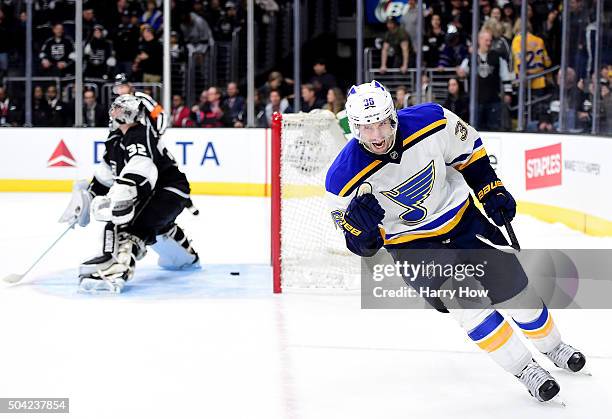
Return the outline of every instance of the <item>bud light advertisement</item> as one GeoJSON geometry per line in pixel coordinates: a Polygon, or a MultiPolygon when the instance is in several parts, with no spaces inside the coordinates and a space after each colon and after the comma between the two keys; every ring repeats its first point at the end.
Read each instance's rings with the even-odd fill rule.
{"type": "Polygon", "coordinates": [[[394,17],[399,19],[407,6],[408,0],[366,0],[366,22],[369,24],[382,24],[386,21],[388,17],[394,17]]]}

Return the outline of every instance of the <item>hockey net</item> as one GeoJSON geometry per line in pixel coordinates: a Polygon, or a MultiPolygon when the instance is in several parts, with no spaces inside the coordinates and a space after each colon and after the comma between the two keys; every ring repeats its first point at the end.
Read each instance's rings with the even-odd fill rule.
{"type": "Polygon", "coordinates": [[[278,293],[284,288],[325,288],[358,289],[360,260],[346,249],[344,238],[333,222],[325,195],[325,179],[327,170],[346,142],[344,135],[334,114],[328,111],[314,111],[309,113],[274,115],[272,131],[272,253],[274,273],[274,291],[278,293]]]}

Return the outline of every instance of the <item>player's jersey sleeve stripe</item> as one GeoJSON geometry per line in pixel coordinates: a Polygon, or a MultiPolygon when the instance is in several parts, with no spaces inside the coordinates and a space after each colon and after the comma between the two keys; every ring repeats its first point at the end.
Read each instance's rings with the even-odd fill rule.
{"type": "Polygon", "coordinates": [[[383,162],[380,160],[375,160],[363,169],[348,182],[340,191],[339,196],[343,197],[350,193],[352,188],[356,186],[357,182],[379,166],[383,162]]]}
{"type": "Polygon", "coordinates": [[[430,135],[444,128],[447,122],[446,117],[430,124],[423,128],[415,132],[403,140],[402,144],[405,149],[413,146],[420,141],[430,135]]]}
{"type": "Polygon", "coordinates": [[[485,148],[481,148],[472,154],[470,158],[464,163],[454,166],[456,170],[462,170],[464,169],[479,159],[484,157],[488,155],[485,148]]]}
{"type": "Polygon", "coordinates": [[[462,162],[470,158],[474,152],[483,146],[482,140],[480,138],[476,138],[478,139],[474,142],[473,148],[471,153],[464,153],[457,157],[449,163],[446,163],[447,166],[453,166],[458,163],[462,162]]]}
{"type": "Polygon", "coordinates": [[[402,244],[419,239],[439,236],[448,233],[458,225],[462,218],[466,210],[469,206],[469,200],[466,200],[452,219],[445,225],[437,230],[431,231],[421,232],[413,234],[409,232],[401,236],[390,239],[385,239],[386,235],[384,229],[381,229],[381,234],[383,238],[385,246],[389,245],[394,246],[392,245],[402,244]]]}

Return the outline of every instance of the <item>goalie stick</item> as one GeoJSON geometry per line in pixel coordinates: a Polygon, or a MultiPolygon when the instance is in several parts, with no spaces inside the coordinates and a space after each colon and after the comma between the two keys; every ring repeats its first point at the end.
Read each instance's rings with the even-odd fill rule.
{"type": "Polygon", "coordinates": [[[76,225],[77,221],[73,221],[53,242],[30,266],[24,273],[20,274],[12,273],[8,275],[2,279],[5,283],[15,284],[19,282],[34,268],[53,247],[76,225]]]}

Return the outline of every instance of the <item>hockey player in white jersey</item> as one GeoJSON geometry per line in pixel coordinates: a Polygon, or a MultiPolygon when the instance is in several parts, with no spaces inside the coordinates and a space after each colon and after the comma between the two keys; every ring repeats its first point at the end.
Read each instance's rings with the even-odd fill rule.
{"type": "MultiPolygon", "coordinates": [[[[143,119],[143,124],[149,124],[158,138],[163,135],[168,125],[168,118],[161,105],[150,96],[144,93],[136,91],[124,73],[120,73],[115,76],[115,84],[113,88],[113,93],[117,95],[123,95],[128,94],[133,95],[138,99],[143,111],[142,115],[143,119]]],[[[117,126],[111,126],[111,130],[117,129],[117,126]]]]}
{"type": "Polygon", "coordinates": [[[142,110],[139,100],[135,96],[125,94],[114,100],[109,113],[111,122],[119,128],[110,131],[105,147],[105,152],[91,182],[78,182],[75,186],[72,199],[60,221],[87,226],[91,213],[96,220],[106,222],[102,242],[102,254],[86,261],[81,265],[79,273],[81,290],[87,292],[121,292],[126,282],[131,279],[134,273],[136,262],[144,257],[149,245],[159,254],[158,262],[161,267],[174,270],[199,267],[199,258],[182,229],[175,223],[176,217],[186,208],[191,207],[190,189],[188,181],[164,146],[163,141],[155,136],[151,127],[141,124],[142,110]]]}
{"type": "MultiPolygon", "coordinates": [[[[504,225],[504,216],[512,220],[516,211],[516,203],[491,166],[478,132],[453,113],[434,103],[427,103],[396,111],[391,95],[380,82],[373,82],[351,87],[348,93],[346,111],[354,138],[348,142],[329,169],[326,180],[326,192],[332,204],[332,218],[344,233],[348,249],[360,256],[373,256],[382,246],[387,249],[396,262],[405,260],[411,252],[424,249],[432,253],[449,249],[493,249],[478,238],[477,234],[496,245],[508,245],[500,229],[490,222],[474,204],[470,192],[481,202],[487,216],[498,226],[504,225]]],[[[502,255],[503,261],[494,268],[494,275],[480,281],[490,292],[491,303],[480,309],[447,308],[436,298],[427,300],[440,311],[449,311],[478,346],[489,353],[493,360],[520,380],[538,401],[548,401],[558,393],[560,388],[556,380],[534,360],[531,353],[514,332],[512,327],[494,307],[503,302],[513,302],[506,311],[527,338],[558,367],[575,372],[583,368],[586,358],[579,351],[564,343],[547,307],[533,291],[517,258],[494,249],[493,254],[502,255]],[[498,275],[505,275],[505,279],[494,278],[498,275]]],[[[428,277],[406,282],[415,288],[427,283],[428,277]]]]}

